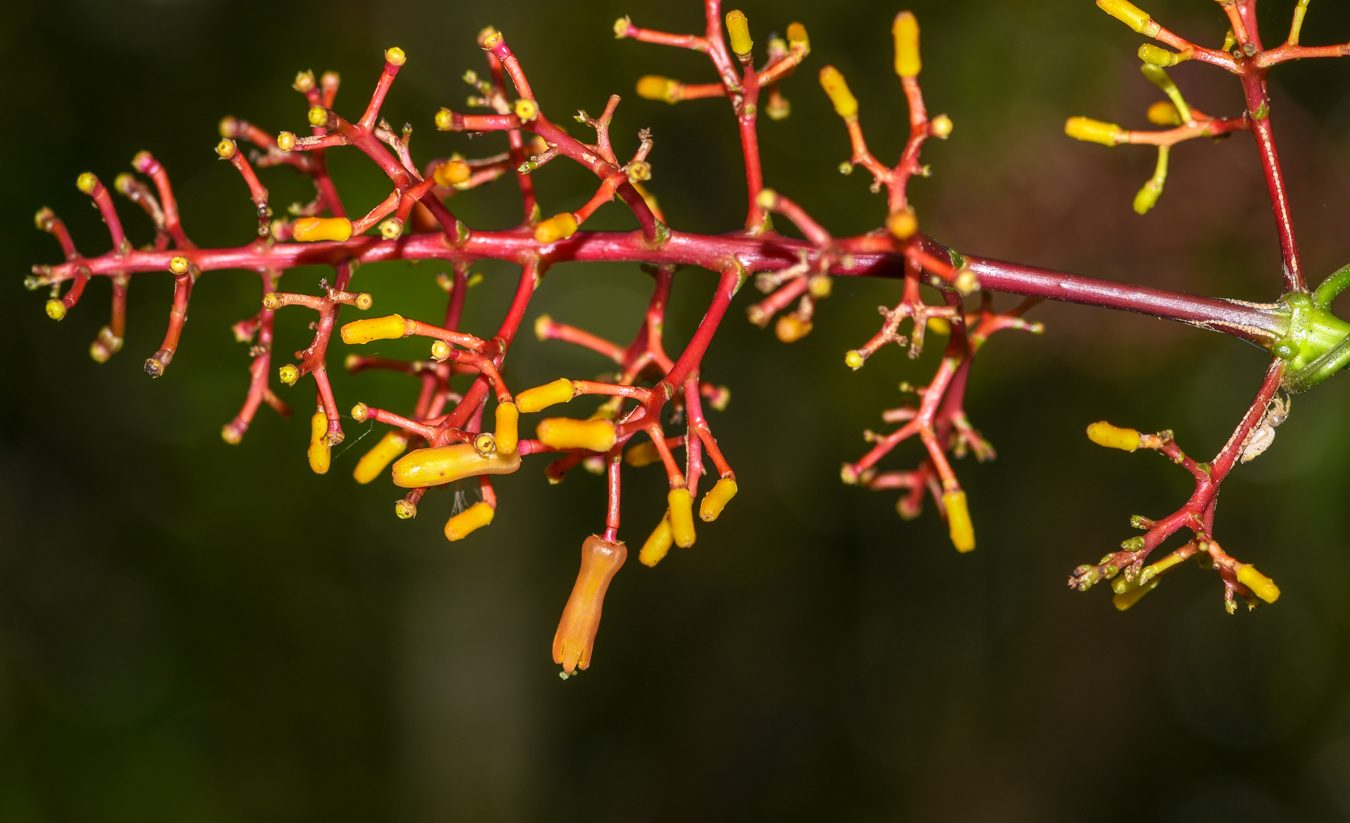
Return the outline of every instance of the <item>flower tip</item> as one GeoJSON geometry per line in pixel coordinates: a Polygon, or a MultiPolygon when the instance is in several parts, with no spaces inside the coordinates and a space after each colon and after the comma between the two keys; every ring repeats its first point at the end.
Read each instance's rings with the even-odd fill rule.
{"type": "Polygon", "coordinates": [[[705,494],[701,502],[699,512],[700,519],[706,522],[711,522],[716,520],[726,505],[737,493],[738,487],[734,479],[725,477],[718,480],[714,487],[705,494]]]}
{"type": "Polygon", "coordinates": [[[673,538],[676,545],[682,548],[692,547],[696,539],[692,509],[692,497],[688,488],[674,488],[668,494],[668,502],[669,514],[673,538]]]}
{"type": "Polygon", "coordinates": [[[447,540],[454,542],[468,537],[472,532],[491,524],[495,515],[495,508],[484,502],[478,502],[462,512],[453,516],[447,521],[444,531],[447,540]]]}
{"type": "Polygon", "coordinates": [[[637,94],[644,99],[667,102],[673,104],[680,100],[680,83],[670,78],[654,75],[648,75],[640,78],[637,83],[636,88],[637,94]]]}
{"type": "Polygon", "coordinates": [[[828,65],[820,70],[819,77],[820,84],[826,93],[838,115],[846,120],[856,118],[858,107],[857,101],[849,89],[842,73],[832,65],[828,65]]]}
{"type": "Polygon", "coordinates": [[[327,241],[344,242],[352,236],[353,228],[349,219],[341,217],[333,218],[303,217],[293,222],[291,230],[293,239],[299,242],[314,242],[327,241]]]}
{"type": "Polygon", "coordinates": [[[1070,118],[1066,121],[1065,134],[1070,137],[1081,141],[1092,142],[1108,146],[1114,146],[1125,142],[1126,134],[1118,125],[1079,116],[1070,118]]]}
{"type": "Polygon", "coordinates": [[[734,10],[727,13],[725,17],[728,35],[732,49],[737,55],[743,57],[749,55],[754,45],[749,33],[748,21],[744,13],[739,10],[734,10]]]}
{"type": "Polygon", "coordinates": [[[1249,588],[1255,595],[1268,604],[1274,604],[1280,595],[1280,590],[1273,580],[1258,571],[1251,565],[1242,565],[1237,572],[1238,581],[1249,588]]]}
{"type": "Polygon", "coordinates": [[[943,493],[942,500],[947,513],[950,537],[955,548],[962,553],[971,552],[976,546],[974,532],[965,493],[959,490],[943,493]]]}
{"type": "Polygon", "coordinates": [[[312,106],[307,113],[307,120],[312,127],[322,127],[327,125],[329,113],[323,106],[312,106]]]}
{"type": "Polygon", "coordinates": [[[919,27],[915,15],[909,11],[902,11],[896,16],[892,29],[895,51],[895,71],[902,78],[912,78],[920,74],[921,64],[919,45],[919,27]]]}
{"type": "Polygon", "coordinates": [[[403,453],[408,443],[408,436],[399,431],[390,431],[373,447],[362,456],[353,472],[354,479],[360,484],[364,485],[373,481],[392,461],[403,453]]]}
{"type": "Polygon", "coordinates": [[[395,46],[390,48],[385,51],[385,59],[388,64],[397,67],[403,66],[406,62],[406,53],[399,47],[395,46]]]}
{"type": "Polygon", "coordinates": [[[45,309],[46,313],[51,319],[59,321],[66,317],[67,309],[62,300],[52,299],[45,304],[45,309]]]}
{"type": "Polygon", "coordinates": [[[471,167],[465,162],[461,160],[451,160],[437,166],[433,172],[433,176],[437,184],[446,188],[450,188],[468,181],[472,173],[471,167]]]}
{"type": "Polygon", "coordinates": [[[317,411],[311,420],[311,441],[308,451],[308,458],[311,469],[317,474],[326,474],[331,464],[331,447],[328,436],[328,421],[324,411],[317,411]]]}
{"type": "Polygon", "coordinates": [[[92,172],[86,172],[79,175],[76,182],[77,188],[82,192],[86,194],[92,195],[99,183],[98,179],[92,172]]]}
{"type": "Polygon", "coordinates": [[[813,323],[809,320],[804,320],[793,314],[787,314],[779,317],[775,325],[775,334],[779,341],[785,343],[795,342],[807,336],[813,330],[813,323]]]}
{"type": "Polygon", "coordinates": [[[583,450],[602,453],[611,450],[617,441],[617,432],[613,423],[604,419],[581,420],[570,418],[546,418],[537,424],[536,433],[537,438],[548,447],[560,450],[583,450]]]}
{"type": "Polygon", "coordinates": [[[856,349],[847,351],[845,358],[845,364],[851,369],[856,371],[862,368],[865,363],[865,358],[862,352],[856,349]]]}
{"type": "Polygon", "coordinates": [[[299,370],[293,365],[288,364],[280,367],[278,376],[280,381],[286,385],[293,385],[299,380],[299,370]]]}
{"type": "Polygon", "coordinates": [[[295,148],[296,140],[296,135],[288,131],[282,131],[277,136],[276,141],[278,149],[284,152],[290,152],[295,148]]]}
{"type": "Polygon", "coordinates": [[[570,212],[563,212],[541,222],[534,227],[533,237],[536,242],[542,244],[548,244],[569,238],[578,230],[578,224],[575,215],[570,212]]]}
{"type": "Polygon", "coordinates": [[[805,52],[809,52],[810,46],[807,30],[802,23],[794,22],[787,27],[786,33],[789,45],[792,47],[801,49],[805,52]]]}
{"type": "Polygon", "coordinates": [[[668,511],[648,538],[640,551],[639,562],[649,567],[654,567],[664,558],[674,543],[673,534],[670,523],[668,511]]]}
{"type": "Polygon", "coordinates": [[[917,217],[912,208],[905,208],[888,216],[886,223],[888,229],[895,238],[901,240],[907,240],[918,231],[917,217]]]}

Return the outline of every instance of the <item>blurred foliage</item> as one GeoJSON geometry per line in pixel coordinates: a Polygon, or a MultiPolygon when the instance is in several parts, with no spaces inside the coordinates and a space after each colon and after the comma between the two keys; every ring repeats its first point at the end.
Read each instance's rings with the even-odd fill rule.
{"type": "MultiPolygon", "coordinates": [[[[550,489],[536,463],[499,483],[500,515],[490,529],[454,546],[440,536],[450,496],[431,493],[415,522],[394,520],[392,486],[356,487],[348,475],[367,439],[317,478],[305,466],[306,424],[264,411],[239,447],[217,436],[244,396],[247,356],[227,327],[257,305],[255,278],[221,273],[199,284],[181,353],[159,381],[140,369],[163,333],[170,279],[136,276],[125,352],[98,367],[86,348],[106,319],[107,283],[97,283],[59,327],[19,285],[30,264],[57,260],[56,244],[30,227],[38,206],[55,207],[87,253],[106,248],[106,235],[72,182],[85,169],[111,180],[137,150],[150,149],[174,175],[188,231],[201,245],[245,243],[253,220],[243,186],[212,152],[218,118],[230,112],[275,131],[301,125],[305,107],[288,86],[297,68],[343,71],[339,110],[361,110],[388,44],[410,53],[384,112],[416,126],[415,156],[496,151],[500,140],[436,134],[430,114],[468,94],[458,75],[483,63],[472,36],[489,22],[503,29],[553,119],[624,93],[614,129],[620,154],[650,125],[656,138],[653,188],[677,228],[718,232],[738,226],[744,199],[733,117],[718,100],[664,106],[629,93],[640,74],[712,78],[697,55],[611,39],[613,18],[679,31],[702,30],[697,3],[457,3],[440,0],[8,0],[0,7],[1,131],[0,237],[8,271],[0,428],[0,820],[25,821],[581,820],[1276,821],[1350,819],[1350,611],[1345,604],[1350,379],[1299,398],[1273,449],[1227,484],[1216,535],[1229,551],[1273,576],[1286,593],[1277,606],[1228,618],[1213,574],[1180,571],[1129,614],[1116,614],[1105,592],[1071,593],[1064,576],[1129,535],[1129,514],[1164,515],[1189,492],[1186,476],[1152,455],[1106,453],[1089,446],[1082,427],[1100,417],[1145,429],[1173,427],[1183,448],[1205,456],[1220,447],[1260,380],[1262,353],[1234,341],[1145,318],[1050,305],[1036,311],[1046,335],[996,337],[977,362],[968,411],[1001,453],[995,464],[957,466],[970,495],[980,549],[958,557],[934,514],[902,524],[889,497],[840,486],[836,473],[906,380],[923,380],[934,364],[888,351],[854,375],[841,356],[876,330],[875,305],[896,301],[892,284],[838,281],[809,338],[786,348],[732,313],[705,363],[705,376],[733,388],[732,405],[712,421],[743,489],[721,520],[653,571],[632,563],[612,586],[592,669],[562,684],[547,652],[585,537],[602,523],[603,484],[581,473],[550,489]]],[[[1138,37],[1084,0],[919,0],[928,104],[957,123],[952,139],[925,152],[935,174],[911,187],[925,230],[970,252],[1183,290],[1268,301],[1277,292],[1278,249],[1250,139],[1178,148],[1166,194],[1146,219],[1129,209],[1155,158],[1149,150],[1078,145],[1061,136],[1063,118],[1078,113],[1138,126],[1157,92],[1136,73],[1138,37]]],[[[848,75],[874,152],[899,151],[907,117],[889,58],[889,5],[786,1],[744,6],[757,42],[795,19],[807,24],[815,51],[786,89],[793,117],[761,126],[766,180],[842,235],[877,226],[885,209],[862,175],[838,176],[848,143],[813,77],[828,62],[848,75]]],[[[1310,61],[1274,73],[1274,112],[1308,270],[1314,282],[1350,258],[1350,62],[1310,61]]],[[[625,339],[635,331],[649,283],[632,266],[557,266],[530,310],[625,339]]],[[[356,278],[384,311],[439,312],[433,265],[367,265],[356,278]]],[[[524,338],[508,363],[514,387],[605,370],[597,357],[524,338]]],[[[1217,45],[1225,27],[1213,2],[1158,0],[1147,8],[1181,34],[1217,45]]],[[[1173,72],[1192,102],[1211,113],[1238,113],[1240,88],[1217,71],[1186,64],[1173,72]]],[[[639,542],[662,509],[663,482],[653,468],[627,483],[624,537],[639,542]]],[[[489,331],[511,292],[512,268],[487,263],[466,315],[470,330],[489,331]]],[[[505,226],[517,219],[518,197],[502,183],[451,203],[470,226],[505,226]]],[[[711,275],[681,273],[669,324],[674,345],[686,339],[706,303],[711,275]]],[[[337,379],[341,403],[409,404],[415,389],[395,376],[337,379]]],[[[376,170],[350,150],[332,161],[349,204],[370,205],[387,191],[376,170]]],[[[580,205],[593,183],[558,162],[537,174],[546,213],[580,205]]],[[[1350,40],[1350,5],[1313,1],[1303,42],[1350,40]]],[[[307,315],[281,313],[278,352],[305,344],[307,315]]],[[[1267,43],[1282,37],[1293,2],[1263,0],[1267,43]]],[[[265,176],[278,206],[307,194],[285,171],[265,176]]],[[[288,290],[312,289],[322,271],[289,274],[288,290]]],[[[305,410],[309,383],[285,397],[305,410]]],[[[124,209],[134,239],[149,227],[124,209]]],[[[617,206],[596,218],[627,227],[617,206]]]]}

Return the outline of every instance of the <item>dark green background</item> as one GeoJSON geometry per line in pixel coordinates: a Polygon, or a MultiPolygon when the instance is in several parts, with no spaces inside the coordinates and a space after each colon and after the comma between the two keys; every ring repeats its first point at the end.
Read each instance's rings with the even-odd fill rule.
{"type": "MultiPolygon", "coordinates": [[[[1069,592],[1064,576],[1130,535],[1129,514],[1164,515],[1187,496],[1190,480],[1157,456],[1096,450],[1082,434],[1093,419],[1175,432],[1183,447],[1207,457],[1222,444],[1260,380],[1262,353],[1235,341],[1141,317],[1050,305],[1036,311],[1046,334],[996,336],[977,365],[967,408],[1001,455],[992,465],[957,464],[971,500],[980,549],[958,557],[934,514],[902,524],[892,497],[840,486],[837,466],[863,453],[859,433],[899,400],[895,384],[931,373],[893,349],[851,374],[841,356],[876,331],[876,305],[898,300],[893,284],[839,281],[808,339],[787,347],[742,320],[743,294],[705,361],[707,378],[732,386],[732,405],[712,421],[743,489],[719,521],[653,571],[631,561],[612,585],[592,669],[561,683],[547,651],[585,537],[602,523],[603,484],[582,472],[548,488],[538,462],[501,481],[498,522],[462,544],[441,537],[451,498],[432,492],[413,523],[394,520],[392,486],[357,487],[348,476],[365,441],[318,478],[305,466],[306,422],[263,411],[239,447],[218,438],[245,393],[247,356],[227,327],[256,308],[255,277],[214,273],[199,284],[180,355],[159,381],[141,371],[167,321],[168,276],[134,278],[126,351],[99,367],[85,353],[106,315],[108,284],[99,281],[59,327],[20,284],[31,263],[58,260],[56,243],[31,228],[35,209],[52,205],[89,254],[106,248],[106,233],[72,182],[85,169],[110,182],[138,149],[150,149],[174,175],[188,233],[204,246],[245,243],[253,221],[243,185],[212,153],[219,116],[232,112],[274,131],[303,126],[304,105],[288,86],[297,68],[341,70],[340,112],[359,113],[389,44],[410,54],[384,113],[416,125],[415,156],[499,151],[500,136],[472,142],[430,128],[437,106],[463,106],[462,70],[483,67],[473,36],[487,23],[503,29],[555,121],[624,93],[614,128],[620,153],[633,150],[638,127],[654,127],[654,189],[676,228],[718,232],[738,227],[744,197],[732,116],[718,100],[667,107],[629,93],[642,73],[712,79],[697,56],[611,38],[614,17],[679,31],[702,29],[698,4],[295,0],[7,0],[0,8],[0,237],[5,273],[0,419],[0,821],[639,820],[964,821],[1318,821],[1350,818],[1349,379],[1299,398],[1273,449],[1226,484],[1216,534],[1229,551],[1275,577],[1285,594],[1275,607],[1227,618],[1217,577],[1187,566],[1128,614],[1116,613],[1105,591],[1069,592]]],[[[952,139],[925,152],[935,176],[911,186],[925,229],[960,249],[1111,278],[1263,301],[1278,295],[1278,252],[1251,139],[1180,146],[1166,195],[1148,218],[1133,215],[1130,198],[1152,171],[1151,150],[1074,144],[1061,134],[1064,117],[1084,113],[1138,127],[1157,93],[1136,71],[1138,37],[1084,0],[920,0],[927,100],[957,124],[952,139]]],[[[827,62],[846,72],[875,152],[892,160],[904,135],[904,102],[890,67],[889,4],[790,2],[745,5],[757,43],[795,19],[807,24],[815,51],[787,88],[793,117],[761,126],[766,178],[840,235],[874,228],[885,214],[863,175],[838,176],[848,145],[813,76],[827,62]]],[[[1350,262],[1350,64],[1318,60],[1277,72],[1273,105],[1310,279],[1350,262]]],[[[530,309],[625,339],[635,331],[649,282],[630,265],[557,266],[530,309]]],[[[382,311],[438,316],[433,264],[366,266],[356,280],[382,311]]],[[[605,370],[598,357],[525,337],[508,363],[513,387],[605,370]]],[[[1215,70],[1187,64],[1174,72],[1194,105],[1219,115],[1240,112],[1238,85],[1215,70]]],[[[1169,0],[1147,8],[1179,32],[1216,46],[1226,25],[1210,0],[1169,0]]],[[[659,469],[628,474],[624,537],[638,545],[663,506],[659,469]]],[[[501,183],[451,202],[472,227],[508,226],[519,214],[512,186],[501,183]]],[[[471,331],[491,332],[515,279],[508,266],[487,265],[466,317],[471,331]]],[[[349,205],[359,212],[388,192],[378,173],[351,150],[331,160],[349,205]]],[[[681,273],[668,326],[673,344],[688,338],[714,282],[706,272],[681,273]]],[[[407,408],[414,387],[393,376],[336,379],[339,400],[407,408]]],[[[579,206],[594,183],[560,161],[537,174],[546,213],[579,206]]],[[[1315,0],[1304,36],[1310,44],[1350,40],[1350,7],[1315,0]]],[[[282,313],[278,352],[303,346],[310,316],[282,313]]],[[[1293,2],[1265,0],[1267,41],[1279,41],[1293,2]]],[[[307,193],[281,170],[264,177],[279,206],[307,193]]],[[[322,271],[298,271],[285,286],[312,291],[322,271]]],[[[122,208],[134,241],[149,239],[147,221],[122,208]]],[[[304,410],[309,383],[284,395],[304,410]]],[[[596,220],[627,228],[618,206],[596,220]]],[[[889,466],[918,460],[911,444],[889,466]]]]}

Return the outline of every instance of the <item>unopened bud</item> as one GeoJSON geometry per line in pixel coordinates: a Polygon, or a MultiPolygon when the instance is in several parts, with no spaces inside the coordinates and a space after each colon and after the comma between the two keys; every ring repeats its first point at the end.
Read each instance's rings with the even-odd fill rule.
{"type": "Polygon", "coordinates": [[[496,510],[485,502],[478,502],[464,511],[451,517],[447,522],[444,530],[446,538],[452,542],[464,539],[474,531],[490,524],[493,520],[496,510]]]}
{"type": "Polygon", "coordinates": [[[703,521],[708,522],[715,521],[726,505],[737,493],[738,487],[734,479],[728,478],[721,478],[705,495],[700,504],[699,515],[703,521]]]}
{"type": "Polygon", "coordinates": [[[1150,43],[1139,46],[1138,55],[1143,62],[1160,67],[1167,67],[1174,66],[1190,57],[1190,53],[1175,53],[1150,43]]]}
{"type": "Polygon", "coordinates": [[[519,410],[512,402],[498,403],[495,412],[495,425],[494,436],[498,451],[507,454],[515,452],[518,444],[518,426],[519,410]]]}
{"type": "Polygon", "coordinates": [[[386,62],[393,66],[400,67],[406,63],[406,54],[400,47],[391,47],[385,51],[385,58],[386,62]]]}
{"type": "Polygon", "coordinates": [[[1105,421],[1099,421],[1087,426],[1087,435],[1092,442],[1102,447],[1118,449],[1130,452],[1136,451],[1142,445],[1142,436],[1136,429],[1117,427],[1105,421]]]}
{"type": "Polygon", "coordinates": [[[575,216],[569,212],[563,212],[541,222],[535,226],[533,234],[536,243],[547,244],[569,238],[577,231],[578,224],[575,216]]]}
{"type": "Polygon", "coordinates": [[[856,117],[858,109],[858,102],[849,89],[842,74],[834,66],[826,66],[819,72],[819,81],[830,100],[837,114],[847,120],[856,117]]]}
{"type": "Polygon", "coordinates": [[[1126,0],[1097,0],[1097,5],[1104,11],[1127,25],[1138,33],[1151,37],[1157,34],[1161,27],[1151,19],[1150,15],[1143,11],[1126,0]]]}
{"type": "Polygon", "coordinates": [[[546,418],[537,425],[536,436],[543,443],[551,448],[562,450],[579,449],[597,452],[606,452],[615,445],[617,434],[613,423],[605,419],[580,420],[569,418],[546,418]]]}
{"type": "Polygon", "coordinates": [[[317,411],[311,420],[311,441],[308,451],[308,458],[311,469],[317,474],[326,474],[330,466],[331,460],[331,447],[328,440],[328,423],[326,415],[321,411],[317,411]]]}
{"type": "Polygon", "coordinates": [[[360,459],[353,473],[354,479],[361,484],[367,484],[374,480],[389,464],[406,450],[408,439],[407,435],[399,431],[390,431],[360,459]]]}
{"type": "Polygon", "coordinates": [[[228,159],[234,156],[237,151],[237,145],[234,140],[226,138],[221,140],[214,149],[221,159],[228,159]]]}
{"type": "Polygon", "coordinates": [[[649,567],[653,567],[665,557],[674,542],[673,534],[670,524],[668,511],[643,545],[639,555],[639,561],[649,567]]]}
{"type": "Polygon", "coordinates": [[[956,549],[963,554],[975,548],[975,537],[967,503],[966,494],[962,491],[945,492],[942,497],[943,503],[947,513],[950,537],[956,549]]]}
{"type": "Polygon", "coordinates": [[[420,488],[442,485],[474,476],[513,473],[519,468],[521,460],[519,453],[504,454],[498,451],[485,456],[471,443],[460,443],[452,445],[414,450],[400,458],[394,464],[392,472],[395,485],[406,488],[420,488]]]}
{"type": "Polygon", "coordinates": [[[1065,132],[1067,136],[1081,141],[1097,143],[1108,146],[1114,146],[1126,141],[1127,135],[1118,125],[1104,122],[1085,117],[1072,117],[1067,120],[1065,127],[1065,132]]]}
{"type": "Polygon", "coordinates": [[[895,49],[895,69],[898,75],[903,78],[915,77],[920,73],[921,65],[919,46],[919,27],[915,15],[908,11],[902,11],[895,19],[892,30],[895,49]]]}
{"type": "Polygon", "coordinates": [[[862,352],[858,350],[850,350],[846,353],[845,360],[845,364],[851,369],[855,371],[861,369],[865,362],[865,358],[862,352]]]}
{"type": "Polygon", "coordinates": [[[92,195],[99,183],[98,178],[92,173],[86,172],[79,175],[76,182],[78,189],[83,193],[92,195]]]}
{"type": "Polygon", "coordinates": [[[747,19],[743,12],[736,10],[727,13],[725,17],[727,31],[732,50],[739,56],[744,56],[750,54],[753,44],[749,32],[747,19]]]}
{"type": "Polygon", "coordinates": [[[294,385],[298,380],[300,375],[297,367],[290,364],[281,366],[278,372],[279,380],[286,385],[294,385]]]}
{"type": "Polygon", "coordinates": [[[1280,597],[1280,590],[1272,580],[1258,571],[1251,565],[1242,565],[1237,572],[1237,580],[1248,588],[1259,598],[1269,604],[1273,604],[1280,597]]]}
{"type": "Polygon", "coordinates": [[[335,218],[303,217],[294,222],[291,229],[292,237],[298,242],[312,242],[329,241],[344,242],[352,236],[352,224],[347,218],[339,217],[335,218]]]}
{"type": "Polygon", "coordinates": [[[553,405],[570,401],[574,396],[574,390],[571,381],[564,378],[523,391],[516,395],[515,401],[520,412],[527,413],[533,413],[553,405]]]}
{"type": "Polygon", "coordinates": [[[340,332],[344,343],[351,345],[364,344],[377,340],[404,338],[407,329],[406,320],[400,315],[394,314],[383,317],[359,319],[343,325],[340,332]]]}
{"type": "Polygon", "coordinates": [[[795,342],[807,336],[813,329],[812,321],[802,319],[794,314],[786,314],[779,317],[775,325],[775,334],[779,341],[785,343],[795,342]]]}
{"type": "Polygon", "coordinates": [[[626,450],[624,454],[624,462],[633,467],[640,468],[661,460],[660,452],[652,442],[646,441],[626,450]]]}
{"type": "Polygon", "coordinates": [[[296,91],[303,93],[309,92],[315,88],[316,80],[312,71],[306,70],[297,73],[293,86],[296,91]]]}
{"type": "Polygon", "coordinates": [[[307,112],[307,119],[310,125],[316,127],[321,127],[327,125],[329,113],[323,106],[314,106],[307,112]]]}
{"type": "Polygon", "coordinates": [[[686,488],[671,489],[668,495],[668,500],[670,523],[675,544],[682,548],[687,548],[693,545],[696,539],[692,510],[692,499],[690,491],[686,488]]]}
{"type": "Polygon", "coordinates": [[[293,150],[297,139],[294,133],[287,131],[282,131],[277,136],[276,141],[278,148],[284,152],[289,152],[293,150]]]}
{"type": "Polygon", "coordinates": [[[1180,113],[1175,105],[1168,101],[1159,101],[1152,104],[1147,111],[1147,119],[1156,125],[1165,126],[1180,126],[1183,122],[1180,113]]]}
{"type": "Polygon", "coordinates": [[[803,25],[797,22],[793,22],[787,27],[786,34],[790,46],[796,48],[800,48],[809,53],[810,45],[807,30],[803,25]]]}
{"type": "Polygon", "coordinates": [[[637,83],[636,90],[639,96],[645,99],[674,103],[679,101],[679,91],[680,85],[678,81],[662,76],[648,75],[640,78],[637,83]]]}
{"type": "Polygon", "coordinates": [[[526,99],[519,99],[514,102],[513,108],[515,115],[523,122],[529,122],[536,119],[539,112],[537,104],[534,101],[526,99]]]}
{"type": "Polygon", "coordinates": [[[907,240],[917,232],[918,228],[917,217],[912,209],[907,208],[890,215],[887,219],[887,228],[896,239],[907,240]]]}
{"type": "Polygon", "coordinates": [[[45,305],[45,309],[46,313],[51,319],[59,321],[66,317],[67,310],[63,302],[56,299],[50,299],[45,305]]]}
{"type": "Polygon", "coordinates": [[[939,139],[947,139],[951,134],[953,130],[953,123],[949,116],[945,114],[939,114],[931,120],[929,126],[931,135],[939,139]]]}
{"type": "Polygon", "coordinates": [[[472,169],[468,164],[460,160],[451,160],[437,166],[434,170],[433,175],[437,184],[447,188],[453,187],[458,184],[466,182],[472,174],[472,169]]]}

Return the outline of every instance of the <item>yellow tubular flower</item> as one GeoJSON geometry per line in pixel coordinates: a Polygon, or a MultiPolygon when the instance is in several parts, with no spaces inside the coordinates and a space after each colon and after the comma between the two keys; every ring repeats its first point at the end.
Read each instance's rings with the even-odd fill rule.
{"type": "Polygon", "coordinates": [[[518,426],[519,410],[512,402],[498,403],[495,412],[495,424],[494,437],[498,452],[509,454],[516,451],[518,442],[518,426]]]}
{"type": "Polygon", "coordinates": [[[362,319],[344,324],[341,328],[341,336],[344,342],[350,345],[363,344],[376,340],[399,339],[406,335],[406,320],[400,315],[394,314],[383,317],[362,319]]]}
{"type": "Polygon", "coordinates": [[[678,94],[679,82],[663,76],[647,75],[638,80],[636,88],[637,94],[644,99],[662,101],[673,104],[679,100],[678,94]]]}
{"type": "Polygon", "coordinates": [[[744,13],[737,9],[727,13],[725,17],[727,31],[732,50],[739,56],[746,56],[751,52],[753,45],[748,28],[748,21],[744,13]]]}
{"type": "Polygon", "coordinates": [[[433,173],[436,184],[449,188],[468,180],[471,175],[472,171],[468,164],[459,160],[451,160],[437,166],[433,173]]]}
{"type": "Polygon", "coordinates": [[[519,411],[525,413],[534,413],[553,405],[570,401],[574,396],[574,390],[571,381],[564,378],[549,383],[523,391],[516,396],[515,402],[519,411]]]}
{"type": "Polygon", "coordinates": [[[807,31],[803,25],[797,22],[788,25],[786,32],[789,45],[795,47],[799,47],[808,52],[810,49],[810,45],[807,31]]]}
{"type": "Polygon", "coordinates": [[[495,516],[495,509],[484,502],[478,502],[462,512],[451,517],[447,522],[444,530],[446,538],[451,542],[462,540],[474,531],[490,524],[495,516]]]}
{"type": "Polygon", "coordinates": [[[535,226],[533,235],[536,242],[546,244],[569,238],[577,231],[578,225],[575,215],[569,212],[563,212],[543,221],[535,226]]]}
{"type": "Polygon", "coordinates": [[[555,449],[580,449],[598,452],[606,452],[614,446],[617,438],[615,425],[606,419],[579,420],[570,418],[548,418],[539,422],[536,431],[537,438],[546,445],[555,449]]]}
{"type": "Polygon", "coordinates": [[[1237,572],[1238,581],[1249,588],[1259,598],[1269,604],[1273,604],[1280,597],[1280,590],[1272,580],[1258,571],[1251,565],[1242,565],[1237,572]]]}
{"type": "Polygon", "coordinates": [[[640,551],[639,561],[649,567],[653,567],[665,557],[674,542],[668,511],[648,538],[640,551]]]}
{"type": "Polygon", "coordinates": [[[554,661],[562,665],[565,673],[569,675],[579,668],[588,668],[601,617],[604,596],[613,577],[626,560],[627,552],[624,543],[607,541],[597,535],[591,535],[583,544],[580,570],[556,632],[552,648],[554,661]]]}
{"type": "Polygon", "coordinates": [[[1142,445],[1142,436],[1137,430],[1115,426],[1105,421],[1099,421],[1087,426],[1087,435],[1092,442],[1102,447],[1119,449],[1132,453],[1142,445]]]}
{"type": "Polygon", "coordinates": [[[819,79],[822,87],[831,101],[838,115],[847,120],[856,118],[858,107],[857,101],[850,91],[842,74],[834,66],[826,66],[819,72],[819,79]]]}
{"type": "Polygon", "coordinates": [[[908,11],[903,11],[895,19],[892,30],[895,48],[895,70],[901,78],[915,77],[920,73],[921,65],[919,46],[919,27],[915,15],[908,11]]]}
{"type": "Polygon", "coordinates": [[[966,496],[963,491],[944,492],[942,499],[947,513],[950,537],[956,549],[963,554],[975,549],[975,539],[972,522],[969,513],[966,496]]]}
{"type": "Polygon", "coordinates": [[[354,479],[361,484],[368,484],[377,477],[391,462],[405,451],[408,443],[408,436],[400,431],[390,431],[360,459],[353,473],[354,479]]]}
{"type": "Polygon", "coordinates": [[[675,544],[682,548],[687,548],[693,545],[696,539],[693,517],[691,492],[686,488],[671,489],[668,495],[669,518],[673,537],[675,544]]]}
{"type": "Polygon", "coordinates": [[[420,488],[440,485],[471,477],[488,474],[507,474],[515,472],[519,468],[521,460],[519,453],[503,454],[499,452],[484,456],[471,444],[461,443],[442,447],[418,449],[400,458],[393,466],[393,478],[395,485],[406,488],[420,488]]]}
{"type": "Polygon", "coordinates": [[[629,448],[624,455],[624,462],[633,467],[644,467],[660,460],[660,453],[652,442],[648,441],[629,448]]]}
{"type": "Polygon", "coordinates": [[[1151,19],[1150,15],[1126,0],[1097,0],[1097,5],[1104,11],[1129,26],[1135,31],[1146,36],[1152,37],[1159,33],[1161,27],[1151,19]]]}
{"type": "Polygon", "coordinates": [[[304,217],[295,221],[292,225],[292,235],[294,240],[302,242],[332,241],[343,242],[349,239],[352,235],[352,224],[347,218],[332,218],[304,217]]]}
{"type": "Polygon", "coordinates": [[[727,503],[737,494],[738,487],[733,478],[721,478],[705,495],[700,504],[699,515],[704,522],[711,522],[717,519],[727,503]]]}
{"type": "Polygon", "coordinates": [[[1157,587],[1158,583],[1156,580],[1148,584],[1136,587],[1114,595],[1112,599],[1113,605],[1120,611],[1124,611],[1130,608],[1144,596],[1157,587]]]}
{"type": "Polygon", "coordinates": [[[327,417],[323,411],[317,411],[311,421],[311,443],[308,450],[308,456],[311,469],[317,474],[326,474],[331,464],[331,457],[330,446],[327,438],[328,424],[327,417]]]}
{"type": "Polygon", "coordinates": [[[1104,122],[1085,117],[1073,117],[1066,120],[1065,131],[1066,135],[1077,140],[1097,143],[1108,146],[1114,146],[1126,141],[1126,134],[1118,125],[1104,122]]]}

